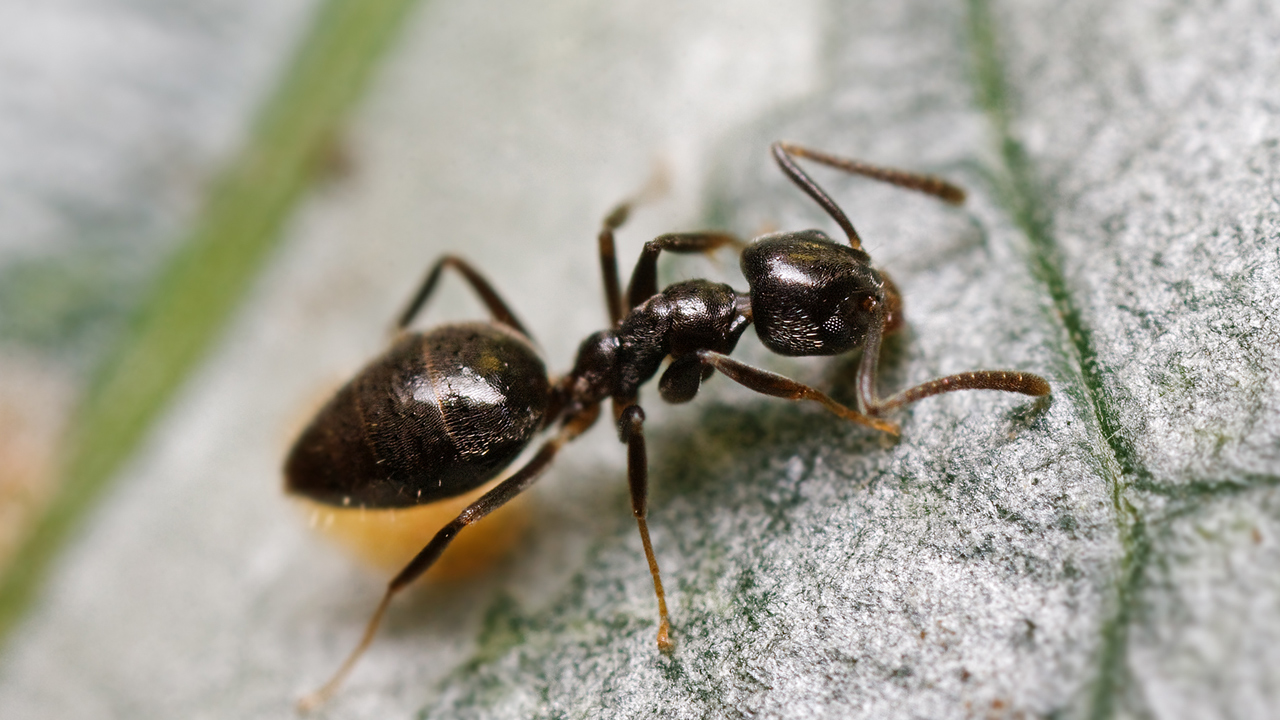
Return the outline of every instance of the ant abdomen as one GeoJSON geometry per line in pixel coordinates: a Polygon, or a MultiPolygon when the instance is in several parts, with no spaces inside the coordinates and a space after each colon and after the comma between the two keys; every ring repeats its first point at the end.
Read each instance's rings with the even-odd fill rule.
{"type": "Polygon", "coordinates": [[[414,506],[462,494],[489,481],[514,460],[541,427],[549,396],[549,384],[544,364],[526,338],[503,326],[489,323],[469,323],[442,326],[424,334],[407,334],[371,363],[333,397],[301,435],[285,463],[286,489],[327,504],[382,508],[414,506]]]}
{"type": "Polygon", "coordinates": [[[884,279],[870,264],[870,257],[862,249],[836,243],[820,230],[767,234],[746,247],[741,255],[741,269],[750,287],[751,313],[760,339],[772,352],[788,356],[814,356],[840,354],[861,347],[873,323],[880,322],[875,311],[878,305],[887,305],[884,279]]]}

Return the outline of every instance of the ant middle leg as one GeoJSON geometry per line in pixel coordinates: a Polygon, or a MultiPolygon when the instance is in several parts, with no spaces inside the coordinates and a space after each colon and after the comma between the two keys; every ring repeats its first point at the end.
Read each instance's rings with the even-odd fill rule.
{"type": "Polygon", "coordinates": [[[398,318],[395,327],[397,331],[404,330],[422,309],[433,293],[443,271],[447,266],[460,273],[484,303],[495,321],[514,329],[526,337],[530,335],[514,314],[484,277],[463,259],[450,255],[445,255],[437,260],[428,273],[421,287],[398,318]]]}
{"type": "Polygon", "coordinates": [[[668,181],[665,165],[658,164],[644,187],[636,195],[621,202],[608,213],[602,222],[602,226],[597,238],[598,242],[598,250],[607,307],[611,326],[616,325],[622,318],[626,311],[622,304],[622,295],[617,265],[616,254],[615,232],[626,222],[635,206],[648,201],[666,192],[668,181]]]}
{"type": "Polygon", "coordinates": [[[675,646],[670,638],[670,626],[667,606],[659,569],[652,546],[647,525],[648,477],[647,456],[643,430],[644,412],[638,405],[630,404],[619,412],[618,428],[621,439],[628,445],[628,479],[632,509],[635,517],[653,582],[659,610],[659,624],[656,641],[660,652],[669,653],[675,646]]]}
{"type": "Polygon", "coordinates": [[[630,213],[632,205],[631,201],[624,201],[612,210],[603,221],[601,230],[598,235],[598,249],[607,307],[612,328],[622,319],[623,313],[621,294],[617,265],[614,231],[624,224],[630,213]]]}

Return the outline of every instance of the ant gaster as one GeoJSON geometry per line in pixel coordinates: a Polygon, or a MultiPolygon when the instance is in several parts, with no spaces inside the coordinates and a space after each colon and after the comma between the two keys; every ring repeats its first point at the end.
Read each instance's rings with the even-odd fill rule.
{"type": "Polygon", "coordinates": [[[989,389],[1044,397],[1051,389],[1040,376],[1010,371],[976,371],[939,378],[881,399],[877,391],[877,368],[883,336],[903,325],[899,291],[884,273],[873,268],[855,229],[838,206],[795,162],[801,158],[960,204],[965,192],[935,177],[882,168],[782,142],[772,145],[773,157],[790,180],[817,202],[844,230],[848,243],[839,245],[819,230],[771,233],[744,247],[740,264],[750,289],[748,294],[701,278],[658,288],[655,265],[661,252],[702,253],[741,243],[732,235],[715,232],[667,234],[646,243],[634,270],[624,303],[618,280],[613,234],[625,221],[632,204],[626,201],[607,217],[598,238],[611,326],[582,342],[572,371],[551,382],[525,328],[484,278],[462,259],[448,255],[437,262],[397,323],[400,338],[337,393],[296,441],[285,465],[286,489],[324,503],[379,508],[414,506],[460,495],[495,478],[541,430],[551,435],[527,463],[461,512],[390,582],[357,647],[327,684],[301,702],[313,707],[332,694],[371,641],[392,597],[423,574],[460,532],[528,488],[564,445],[594,424],[604,400],[610,400],[620,438],[627,446],[631,504],[655,587],[659,617],[657,645],[664,653],[672,650],[665,596],[646,524],[648,476],[639,389],[671,358],[659,381],[659,395],[671,404],[691,401],[702,382],[717,371],[749,389],[779,398],[816,401],[840,417],[896,436],[899,425],[881,417],[886,411],[933,395],[964,389],[989,389]],[[747,327],[752,324],[766,348],[787,356],[833,355],[863,349],[856,373],[856,410],[809,386],[728,357],[747,327]],[[445,267],[459,272],[490,310],[491,322],[444,325],[422,334],[404,332],[432,294],[445,267]]]}

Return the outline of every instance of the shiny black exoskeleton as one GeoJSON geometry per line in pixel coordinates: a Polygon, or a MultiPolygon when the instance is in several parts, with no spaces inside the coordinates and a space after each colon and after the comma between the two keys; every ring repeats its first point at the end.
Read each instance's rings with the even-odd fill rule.
{"type": "Polygon", "coordinates": [[[632,505],[659,602],[658,646],[663,652],[672,649],[665,597],[647,529],[647,467],[639,389],[670,360],[657,385],[665,402],[691,401],[703,381],[717,371],[756,392],[787,399],[816,401],[844,419],[897,435],[897,425],[880,417],[886,411],[933,395],[963,389],[993,389],[1040,397],[1049,393],[1048,383],[1037,375],[1007,371],[976,371],[937,379],[881,399],[875,382],[882,338],[902,325],[901,300],[893,283],[872,265],[851,223],[837,205],[795,162],[797,156],[959,204],[965,196],[959,188],[933,177],[872,166],[785,143],[774,144],[773,156],[788,178],[815,200],[844,229],[848,244],[838,244],[818,229],[761,236],[742,250],[741,267],[750,290],[743,294],[724,284],[697,279],[658,288],[656,263],[661,252],[702,253],[742,242],[723,232],[666,234],[647,242],[634,270],[624,303],[617,275],[613,232],[625,221],[632,203],[623,203],[607,217],[598,240],[611,326],[582,342],[573,369],[553,384],[522,326],[486,281],[464,261],[451,256],[439,260],[398,322],[402,332],[429,298],[446,266],[460,272],[489,308],[492,322],[447,325],[424,334],[406,334],[340,391],[298,439],[285,464],[286,486],[291,491],[335,506],[404,507],[459,495],[496,477],[542,429],[552,434],[526,464],[461,512],[391,581],[358,647],[326,686],[303,701],[313,706],[332,693],[369,643],[391,598],[433,564],[456,534],[528,488],[562,446],[595,423],[604,400],[610,400],[621,440],[628,445],[628,476],[632,505]],[[849,408],[812,387],[728,357],[751,324],[766,347],[783,356],[819,356],[864,350],[857,371],[857,408],[849,408]]]}
{"type": "Polygon", "coordinates": [[[425,334],[407,334],[334,396],[297,440],[284,468],[289,491],[329,504],[384,508],[414,506],[462,494],[491,480],[511,463],[541,427],[549,396],[549,384],[544,364],[526,337],[497,324],[469,323],[443,326],[425,334]]]}

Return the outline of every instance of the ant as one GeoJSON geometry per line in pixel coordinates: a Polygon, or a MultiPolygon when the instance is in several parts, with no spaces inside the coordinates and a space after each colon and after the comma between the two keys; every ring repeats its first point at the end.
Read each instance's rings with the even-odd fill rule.
{"type": "Polygon", "coordinates": [[[1046,396],[1050,385],[1038,375],[1009,371],[974,371],[936,379],[881,399],[877,390],[877,369],[883,336],[903,327],[901,295],[885,273],[874,269],[856,231],[839,206],[797,165],[797,157],[932,196],[957,206],[964,201],[964,190],[935,177],[875,166],[778,141],[771,153],[784,174],[828,213],[847,235],[847,244],[836,243],[820,230],[770,233],[746,245],[726,232],[669,233],[646,242],[623,300],[615,258],[614,233],[626,220],[634,201],[625,201],[606,217],[597,241],[611,326],[584,339],[571,372],[552,382],[523,325],[484,278],[463,259],[447,255],[437,261],[395,325],[400,337],[333,397],[296,441],[285,463],[286,489],[329,505],[399,508],[436,502],[475,489],[499,475],[541,430],[552,434],[526,464],[466,508],[440,531],[390,582],[357,647],[328,682],[299,703],[304,708],[316,707],[333,693],[369,645],[392,598],[431,567],[457,534],[528,488],[565,445],[596,423],[603,401],[610,400],[620,440],[627,445],[630,500],[658,600],[657,646],[664,654],[673,650],[665,595],[647,527],[648,471],[639,387],[654,377],[666,359],[671,358],[657,385],[663,401],[687,403],[715,371],[756,392],[785,399],[815,401],[842,418],[897,436],[900,426],[882,417],[887,411],[934,395],[959,390],[983,389],[1046,396]],[[856,376],[857,409],[847,407],[813,387],[728,357],[751,324],[767,349],[786,356],[836,355],[862,348],[856,376]],[[745,295],[726,285],[699,278],[658,288],[656,266],[660,253],[706,253],[728,245],[742,246],[741,267],[750,289],[745,295]],[[405,331],[431,296],[445,268],[459,272],[488,308],[490,321],[443,325],[422,334],[405,331]]]}

